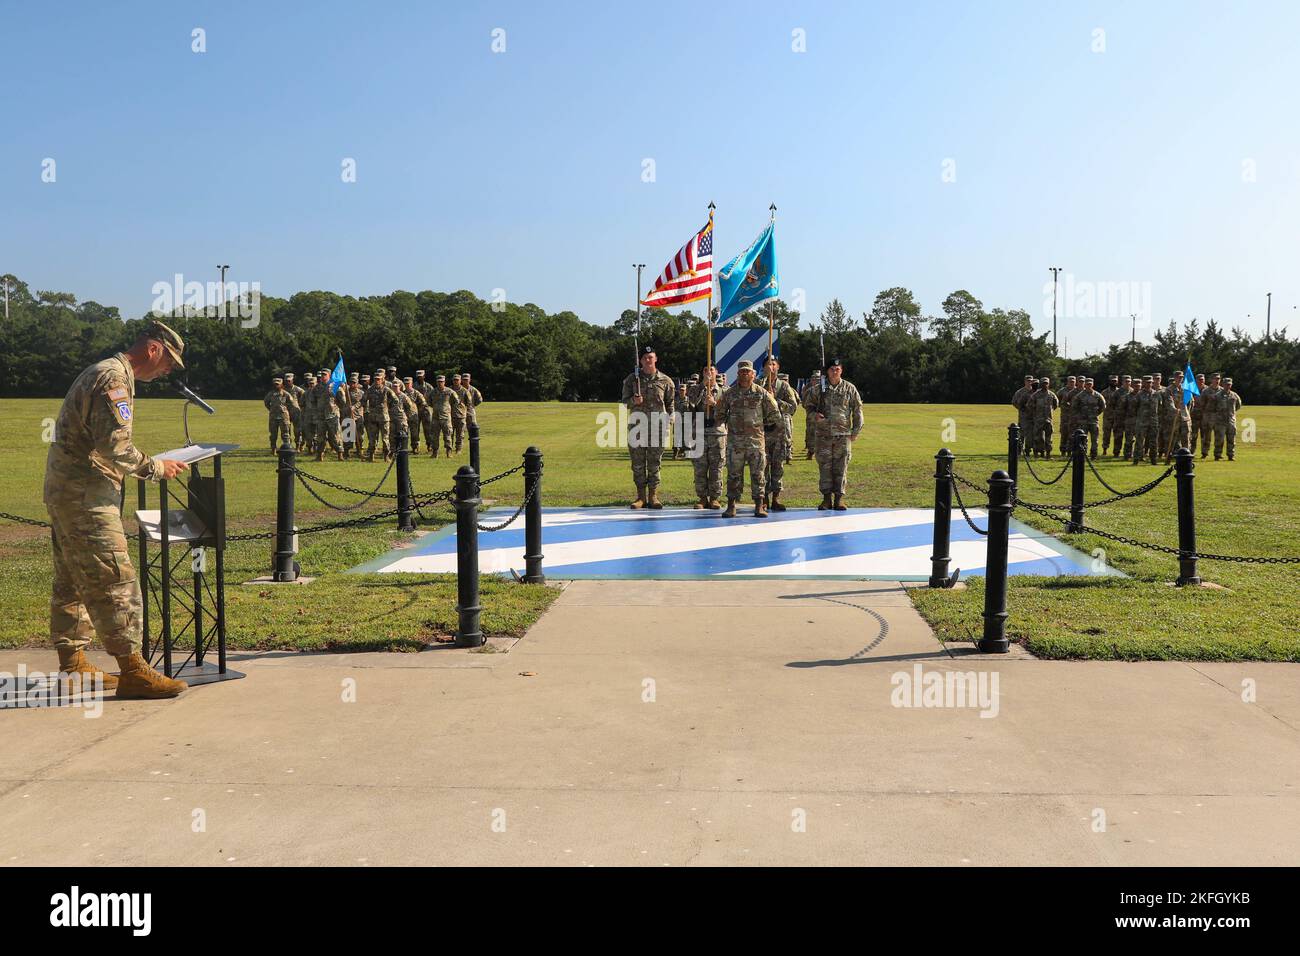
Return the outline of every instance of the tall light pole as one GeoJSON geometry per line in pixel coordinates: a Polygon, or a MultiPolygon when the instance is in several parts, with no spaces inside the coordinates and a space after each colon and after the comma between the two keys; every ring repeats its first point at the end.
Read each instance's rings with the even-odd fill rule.
{"type": "Polygon", "coordinates": [[[1267,295],[1266,330],[1265,337],[1266,341],[1270,337],[1271,315],[1271,291],[1267,295]]]}
{"type": "Polygon", "coordinates": [[[1062,271],[1062,267],[1048,267],[1053,274],[1053,344],[1054,354],[1059,354],[1057,347],[1057,284],[1059,271],[1062,271]]]}
{"type": "Polygon", "coordinates": [[[3,279],[4,295],[4,304],[5,316],[6,322],[9,318],[9,299],[8,295],[9,289],[9,279],[7,275],[3,279]]]}
{"type": "Polygon", "coordinates": [[[1136,313],[1131,313],[1132,329],[1130,346],[1136,346],[1136,313]]]}
{"type": "Polygon", "coordinates": [[[219,264],[217,267],[220,271],[220,279],[219,294],[221,311],[220,316],[223,320],[226,318],[226,312],[225,293],[224,288],[226,271],[231,267],[227,264],[223,265],[219,264]]]}

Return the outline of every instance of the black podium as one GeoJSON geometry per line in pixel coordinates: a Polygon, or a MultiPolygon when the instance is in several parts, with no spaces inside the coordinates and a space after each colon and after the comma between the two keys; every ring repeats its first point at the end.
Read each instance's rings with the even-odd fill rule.
{"type": "Polygon", "coordinates": [[[190,445],[158,457],[186,461],[190,466],[182,481],[138,481],[138,562],[143,601],[143,656],[157,669],[192,686],[240,678],[245,674],[227,668],[224,563],[226,540],[224,489],[220,456],[238,445],[190,445]],[[148,489],[152,485],[158,488],[158,510],[148,510],[148,489]],[[193,645],[178,666],[175,662],[177,645],[188,642],[193,645]],[[182,500],[173,486],[182,483],[186,497],[182,500]],[[216,663],[209,659],[215,642],[216,663]]]}

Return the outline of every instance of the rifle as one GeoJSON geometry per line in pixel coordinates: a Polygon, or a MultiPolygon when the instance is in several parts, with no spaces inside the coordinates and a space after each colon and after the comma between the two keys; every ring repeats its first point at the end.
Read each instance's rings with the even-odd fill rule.
{"type": "Polygon", "coordinates": [[[824,406],[826,389],[828,382],[826,372],[826,364],[824,344],[824,331],[819,333],[821,357],[821,366],[819,376],[818,414],[824,416],[824,406]]]}

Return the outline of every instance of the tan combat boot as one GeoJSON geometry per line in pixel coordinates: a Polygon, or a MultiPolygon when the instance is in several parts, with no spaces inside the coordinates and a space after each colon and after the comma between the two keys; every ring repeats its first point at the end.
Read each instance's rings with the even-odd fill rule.
{"type": "Polygon", "coordinates": [[[720,510],[722,506],[720,502],[717,498],[709,498],[707,504],[707,508],[711,510],[720,510]]]}
{"type": "Polygon", "coordinates": [[[89,689],[96,678],[102,681],[103,690],[112,689],[118,686],[118,677],[104,672],[90,662],[81,648],[59,647],[58,652],[60,664],[60,672],[68,675],[79,674],[83,689],[89,689]]]}
{"type": "Polygon", "coordinates": [[[119,699],[158,699],[175,697],[188,687],[184,682],[169,678],[154,670],[138,652],[130,655],[118,658],[121,672],[116,695],[119,699]]]}
{"type": "Polygon", "coordinates": [[[736,499],[728,499],[727,508],[722,513],[721,517],[726,518],[732,518],[736,517],[736,499]]]}
{"type": "Polygon", "coordinates": [[[657,493],[657,486],[649,486],[649,499],[646,505],[651,509],[658,510],[662,510],[664,506],[660,500],[657,493]]]}
{"type": "Polygon", "coordinates": [[[818,510],[830,510],[832,507],[832,496],[829,492],[823,494],[823,498],[820,504],[817,506],[818,510]]]}
{"type": "Polygon", "coordinates": [[[847,510],[847,505],[844,504],[842,494],[835,494],[834,497],[833,510],[840,511],[847,510]]]}
{"type": "Polygon", "coordinates": [[[693,506],[693,510],[703,510],[709,508],[708,499],[701,496],[693,506]]]}
{"type": "Polygon", "coordinates": [[[776,512],[783,512],[787,510],[787,507],[779,501],[779,492],[775,492],[771,495],[770,510],[776,512]]]}
{"type": "Polygon", "coordinates": [[[638,484],[637,489],[636,499],[632,502],[630,507],[634,510],[642,509],[645,505],[645,487],[638,484]]]}
{"type": "Polygon", "coordinates": [[[768,512],[765,499],[760,499],[755,502],[754,516],[764,518],[768,516],[768,512]]]}
{"type": "Polygon", "coordinates": [[[323,446],[320,450],[316,452],[315,459],[316,462],[323,462],[323,446]]]}

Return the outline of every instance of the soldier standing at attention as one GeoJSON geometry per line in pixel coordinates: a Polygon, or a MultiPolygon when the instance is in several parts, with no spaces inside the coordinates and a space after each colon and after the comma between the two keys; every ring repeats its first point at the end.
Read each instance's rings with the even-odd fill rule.
{"type": "Polygon", "coordinates": [[[1217,404],[1215,421],[1213,426],[1215,438],[1215,460],[1219,460],[1226,440],[1227,460],[1235,461],[1236,413],[1243,403],[1240,395],[1232,389],[1232,377],[1222,378],[1222,385],[1216,393],[1217,404]]]}
{"type": "Polygon", "coordinates": [[[1159,406],[1163,396],[1155,392],[1153,375],[1143,376],[1142,390],[1136,395],[1136,436],[1132,463],[1137,464],[1149,456],[1150,464],[1157,464],[1157,451],[1159,439],[1159,406]]]}
{"type": "Polygon", "coordinates": [[[1093,378],[1085,378],[1082,390],[1073,400],[1074,420],[1076,427],[1083,430],[1087,439],[1090,439],[1090,457],[1093,461],[1097,458],[1099,442],[1098,415],[1104,413],[1108,404],[1102,393],[1096,392],[1093,378]]]}
{"type": "Polygon", "coordinates": [[[1109,378],[1109,385],[1101,394],[1106,403],[1102,421],[1102,455],[1108,454],[1110,450],[1112,439],[1116,441],[1117,446],[1122,443],[1122,417],[1119,407],[1119,400],[1121,393],[1119,376],[1113,373],[1109,378]]]}
{"type": "Polygon", "coordinates": [[[660,510],[663,506],[657,494],[668,414],[675,401],[675,387],[671,378],[657,369],[657,356],[652,346],[646,346],[639,358],[639,369],[624,379],[620,401],[629,409],[628,426],[628,441],[633,477],[637,495],[631,506],[634,510],[646,507],[660,510]]]}
{"type": "Polygon", "coordinates": [[[799,402],[798,397],[788,382],[781,379],[779,372],[779,360],[774,356],[767,356],[764,367],[765,373],[758,385],[772,396],[777,405],[781,417],[779,426],[765,431],[765,452],[769,478],[766,484],[767,505],[773,511],[782,512],[788,509],[779,499],[783,488],[784,465],[786,461],[788,440],[785,427],[786,417],[792,415],[799,402]]]}
{"type": "Polygon", "coordinates": [[[673,406],[670,416],[671,428],[673,436],[673,449],[672,458],[675,460],[686,457],[687,448],[686,427],[684,423],[684,414],[681,410],[681,403],[686,397],[688,385],[686,381],[677,383],[673,406]]]}
{"type": "Polygon", "coordinates": [[[1050,459],[1052,455],[1053,412],[1058,407],[1059,397],[1051,390],[1051,378],[1045,375],[1041,379],[1040,386],[1031,399],[1032,424],[1031,429],[1034,439],[1033,451],[1041,458],[1045,457],[1050,459]]]}
{"type": "Polygon", "coordinates": [[[391,383],[387,397],[390,428],[390,452],[394,455],[409,438],[409,414],[411,405],[404,391],[404,385],[402,379],[397,379],[391,383]]]}
{"type": "Polygon", "coordinates": [[[423,393],[416,386],[412,377],[405,377],[403,395],[408,401],[408,430],[410,437],[412,452],[418,452],[418,445],[422,420],[428,407],[423,393]]]}
{"type": "Polygon", "coordinates": [[[284,377],[284,387],[294,398],[295,408],[291,415],[291,420],[295,449],[300,452],[304,449],[304,438],[302,430],[302,414],[306,389],[296,385],[294,379],[294,372],[285,372],[284,377]]]}
{"type": "Polygon", "coordinates": [[[697,381],[694,375],[685,395],[678,397],[677,411],[683,416],[692,416],[691,430],[701,454],[692,459],[695,491],[698,499],[694,509],[721,509],[722,485],[722,463],[726,456],[727,438],[726,424],[717,417],[717,405],[724,391],[717,381],[716,366],[705,366],[703,381],[697,381]]]}
{"type": "Polygon", "coordinates": [[[477,424],[477,406],[483,403],[483,397],[481,393],[472,383],[471,373],[465,371],[462,375],[462,386],[468,398],[466,405],[466,420],[467,424],[471,422],[477,424]]]}
{"type": "Polygon", "coordinates": [[[821,377],[820,369],[810,378],[801,395],[801,404],[805,409],[805,433],[804,437],[805,443],[806,460],[814,459],[816,448],[816,424],[812,413],[807,411],[806,400],[816,387],[821,377]]]}
{"type": "MultiPolygon", "coordinates": [[[[793,459],[793,423],[794,411],[783,415],[785,422],[785,464],[791,464],[793,459]]],[[[799,403],[799,396],[790,385],[788,373],[779,373],[778,378],[787,385],[795,396],[795,406],[797,410],[799,403]]]]}
{"type": "Polygon", "coordinates": [[[1169,384],[1163,386],[1161,390],[1159,456],[1163,458],[1170,453],[1170,446],[1177,419],[1177,401],[1175,393],[1180,392],[1182,388],[1181,383],[1182,371],[1171,373],[1169,384]]]}
{"type": "Polygon", "coordinates": [[[847,466],[851,458],[852,442],[857,439],[863,426],[862,406],[859,392],[853,384],[842,378],[842,362],[834,358],[827,366],[827,379],[824,387],[820,384],[805,401],[805,407],[815,412],[817,429],[817,450],[816,457],[819,467],[819,490],[824,494],[818,510],[848,510],[843,501],[847,483],[847,466]]]}
{"type": "Polygon", "coordinates": [[[436,375],[436,383],[431,404],[434,422],[434,434],[430,443],[431,457],[436,458],[438,454],[440,435],[445,449],[445,457],[451,457],[453,453],[452,446],[453,422],[456,408],[460,401],[456,392],[446,385],[445,375],[436,375]]]}
{"type": "Polygon", "coordinates": [[[1171,463],[1174,452],[1180,448],[1187,447],[1190,441],[1190,409],[1187,404],[1182,383],[1183,372],[1176,372],[1172,383],[1167,390],[1167,402],[1172,403],[1171,422],[1168,434],[1165,439],[1165,464],[1171,463]]]}
{"type": "Polygon", "coordinates": [[[1029,429],[1031,418],[1027,402],[1034,392],[1034,376],[1026,375],[1022,386],[1013,393],[1011,403],[1017,411],[1018,419],[1017,423],[1020,430],[1022,452],[1029,447],[1030,443],[1029,429]]]}
{"type": "MultiPolygon", "coordinates": [[[[1190,441],[1189,450],[1195,455],[1198,442],[1202,437],[1204,398],[1207,387],[1205,373],[1197,373],[1195,378],[1197,385],[1197,394],[1192,395],[1192,403],[1190,411],[1190,441]]],[[[1204,447],[1205,443],[1202,439],[1201,443],[1204,457],[1204,447]]]]}
{"type": "Polygon", "coordinates": [[[1157,396],[1158,422],[1157,456],[1163,455],[1163,439],[1168,423],[1168,412],[1165,405],[1166,390],[1163,381],[1162,373],[1153,373],[1153,393],[1157,396]]]}
{"type": "Polygon", "coordinates": [[[305,449],[310,455],[315,453],[317,434],[320,427],[319,413],[316,407],[314,396],[317,384],[315,373],[307,372],[304,377],[304,384],[303,395],[300,401],[301,411],[301,427],[300,434],[303,440],[305,449]]]}
{"type": "Polygon", "coordinates": [[[744,468],[748,466],[756,517],[767,517],[765,494],[766,462],[766,429],[780,427],[781,417],[774,397],[755,383],[753,364],[747,360],[741,360],[737,367],[737,383],[723,393],[717,403],[716,418],[727,430],[727,485],[728,505],[721,517],[731,518],[736,516],[736,504],[744,490],[744,468]]]}
{"type": "Polygon", "coordinates": [[[288,445],[292,440],[291,432],[292,416],[297,403],[294,397],[284,386],[284,379],[278,376],[273,379],[273,390],[266,395],[263,402],[269,413],[268,421],[270,436],[271,453],[275,454],[277,450],[277,439],[288,445]]]}
{"type": "Polygon", "coordinates": [[[1059,449],[1061,454],[1066,454],[1068,447],[1069,437],[1072,433],[1073,428],[1070,407],[1070,403],[1077,390],[1077,376],[1069,375],[1066,384],[1057,394],[1060,411],[1060,424],[1059,449]]]}
{"type": "Polygon", "coordinates": [[[455,373],[452,377],[450,388],[457,394],[458,403],[452,407],[452,420],[456,454],[461,451],[466,429],[468,411],[466,405],[466,396],[460,373],[455,373]]]}
{"type": "Polygon", "coordinates": [[[1136,442],[1138,394],[1141,388],[1141,377],[1136,375],[1124,376],[1129,385],[1129,394],[1125,397],[1124,412],[1124,420],[1125,438],[1123,458],[1131,460],[1136,442]]]}
{"type": "Polygon", "coordinates": [[[322,461],[326,442],[336,454],[336,460],[343,460],[338,410],[328,369],[323,369],[318,373],[316,391],[315,410],[317,422],[316,443],[316,461],[322,461]]]}
{"type": "Polygon", "coordinates": [[[436,390],[433,384],[426,380],[426,371],[421,369],[416,372],[415,388],[423,396],[424,404],[422,408],[420,426],[423,432],[426,445],[436,458],[436,451],[433,426],[433,399],[436,390]]]}
{"type": "Polygon", "coordinates": [[[183,341],[171,328],[153,320],[127,349],[87,368],[73,382],[60,409],[47,459],[43,498],[52,524],[53,576],[50,606],[50,639],[58,654],[61,674],[79,674],[83,687],[98,680],[104,689],[114,688],[122,699],[155,699],[178,696],[188,685],[157,673],[141,655],[143,603],[136,572],[132,565],[120,513],[124,480],[131,476],[154,481],[175,478],[188,467],[180,462],[154,460],[137,449],[132,440],[135,381],[149,381],[182,369],[183,341]],[[98,634],[107,652],[118,659],[120,676],[107,675],[85,658],[92,631],[98,634]]]}
{"type": "Polygon", "coordinates": [[[387,460],[390,456],[389,439],[388,397],[389,391],[385,383],[385,370],[381,368],[375,370],[371,383],[364,396],[365,423],[367,438],[367,447],[366,460],[373,463],[377,441],[381,448],[383,460],[387,460]]]}
{"type": "Polygon", "coordinates": [[[363,403],[364,391],[361,386],[358,372],[351,372],[346,388],[340,390],[338,396],[343,432],[348,448],[345,452],[345,458],[350,455],[354,460],[360,459],[363,449],[361,439],[364,433],[363,416],[363,403]]]}

